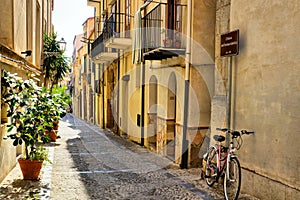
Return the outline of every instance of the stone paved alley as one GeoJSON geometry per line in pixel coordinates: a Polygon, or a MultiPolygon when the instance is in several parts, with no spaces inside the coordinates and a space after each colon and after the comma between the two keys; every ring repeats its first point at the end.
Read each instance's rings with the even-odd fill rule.
{"type": "MultiPolygon", "coordinates": [[[[60,122],[59,133],[60,139],[48,146],[50,159],[53,160],[53,164],[48,164],[44,166],[39,181],[23,181],[18,164],[0,185],[0,199],[73,199],[134,199],[138,200],[147,199],[223,199],[222,192],[222,188],[208,188],[205,183],[200,177],[200,169],[195,169],[183,170],[169,160],[152,152],[147,149],[109,132],[106,132],[96,126],[88,124],[69,114],[60,122]]],[[[249,200],[255,199],[246,195],[241,195],[240,199],[249,200]]]]}

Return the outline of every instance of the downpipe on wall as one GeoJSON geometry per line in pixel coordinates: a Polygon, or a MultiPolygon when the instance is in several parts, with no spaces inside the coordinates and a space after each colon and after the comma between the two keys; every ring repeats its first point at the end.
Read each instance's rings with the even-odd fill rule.
{"type": "Polygon", "coordinates": [[[187,36],[186,49],[185,70],[185,75],[184,104],[183,128],[183,132],[182,151],[182,157],[180,167],[183,168],[188,168],[188,149],[189,143],[187,139],[188,120],[189,98],[190,77],[190,70],[191,50],[191,24],[192,4],[192,0],[188,0],[187,11],[187,36]]]}

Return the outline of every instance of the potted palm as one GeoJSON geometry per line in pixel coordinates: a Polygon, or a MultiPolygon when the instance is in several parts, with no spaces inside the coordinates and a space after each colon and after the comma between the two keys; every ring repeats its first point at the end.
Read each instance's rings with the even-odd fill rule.
{"type": "Polygon", "coordinates": [[[60,118],[66,114],[66,106],[64,100],[66,95],[60,91],[57,86],[59,82],[65,77],[69,70],[69,64],[63,54],[64,52],[64,48],[61,48],[60,44],[63,43],[56,40],[57,36],[56,32],[50,35],[44,34],[44,39],[43,52],[52,52],[52,54],[48,54],[44,57],[43,62],[43,71],[44,87],[48,88],[48,91],[51,95],[50,99],[53,101],[49,105],[51,104],[48,109],[49,113],[50,113],[51,117],[47,119],[47,128],[46,132],[50,135],[52,141],[55,141],[58,130],[58,123],[60,118]]]}
{"type": "Polygon", "coordinates": [[[7,124],[9,135],[7,135],[5,139],[11,138],[14,146],[21,145],[25,145],[25,157],[18,160],[23,174],[23,179],[37,179],[43,162],[44,160],[49,161],[47,154],[40,143],[48,143],[49,139],[48,135],[44,134],[46,125],[45,120],[48,116],[48,113],[44,110],[47,106],[48,100],[44,94],[43,96],[42,90],[36,83],[34,77],[30,76],[28,80],[23,80],[15,74],[12,74],[6,71],[2,72],[1,82],[5,87],[5,91],[2,97],[3,102],[8,105],[7,116],[11,122],[7,124]],[[22,170],[23,168],[29,170],[30,172],[22,170]],[[28,167],[25,165],[31,165],[28,167]]]}
{"type": "Polygon", "coordinates": [[[65,49],[61,49],[60,46],[61,40],[59,43],[56,39],[58,34],[54,33],[51,35],[44,34],[44,40],[43,51],[46,52],[52,52],[52,54],[49,54],[44,57],[43,62],[43,74],[44,84],[45,88],[50,86],[50,92],[54,86],[58,84],[60,80],[64,80],[63,79],[68,72],[69,70],[69,64],[63,54],[65,49]]]}

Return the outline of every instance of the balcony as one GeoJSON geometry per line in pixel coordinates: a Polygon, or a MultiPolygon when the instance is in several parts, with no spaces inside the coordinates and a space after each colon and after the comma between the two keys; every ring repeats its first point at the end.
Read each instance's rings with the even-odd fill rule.
{"type": "Polygon", "coordinates": [[[119,49],[123,49],[121,50],[128,49],[132,44],[132,40],[130,37],[130,30],[126,31],[125,25],[126,26],[125,20],[126,22],[126,18],[130,20],[131,17],[123,13],[113,13],[106,22],[105,39],[105,47],[119,49]]]}
{"type": "Polygon", "coordinates": [[[170,8],[171,6],[167,4],[160,3],[143,17],[144,25],[144,51],[143,55],[145,60],[161,60],[169,58],[181,56],[185,54],[185,42],[186,40],[182,31],[183,27],[187,24],[183,20],[186,10],[186,6],[184,5],[177,4],[170,8]]]}
{"type": "Polygon", "coordinates": [[[112,13],[109,18],[105,21],[104,26],[102,32],[99,36],[92,44],[91,52],[91,56],[93,59],[95,63],[102,63],[111,62],[116,59],[118,58],[117,48],[118,49],[123,49],[121,50],[127,49],[132,46],[132,41],[130,37],[130,31],[125,31],[125,21],[126,15],[121,13],[112,13]],[[122,30],[124,31],[119,31],[122,30]]]}
{"type": "Polygon", "coordinates": [[[111,62],[118,58],[118,53],[114,50],[116,49],[110,49],[104,46],[104,38],[105,34],[104,32],[92,43],[91,48],[91,56],[94,63],[104,63],[111,62]]]}

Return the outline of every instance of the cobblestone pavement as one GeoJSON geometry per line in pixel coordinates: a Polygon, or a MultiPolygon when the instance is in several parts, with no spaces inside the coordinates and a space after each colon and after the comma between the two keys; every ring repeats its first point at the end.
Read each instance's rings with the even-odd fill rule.
{"type": "MultiPolygon", "coordinates": [[[[51,199],[55,200],[66,199],[78,199],[82,200],[87,199],[113,199],[132,200],[153,199],[157,200],[174,199],[223,199],[221,184],[215,188],[209,188],[200,177],[200,169],[190,169],[186,170],[180,169],[168,159],[160,156],[132,142],[108,132],[106,132],[96,126],[88,124],[69,114],[60,122],[59,133],[62,138],[48,146],[50,159],[53,160],[53,164],[48,164],[44,166],[39,181],[23,181],[19,167],[17,165],[14,169],[0,185],[0,199],[51,199]]],[[[253,198],[246,195],[241,195],[240,199],[247,200],[252,200],[253,198]]]]}

